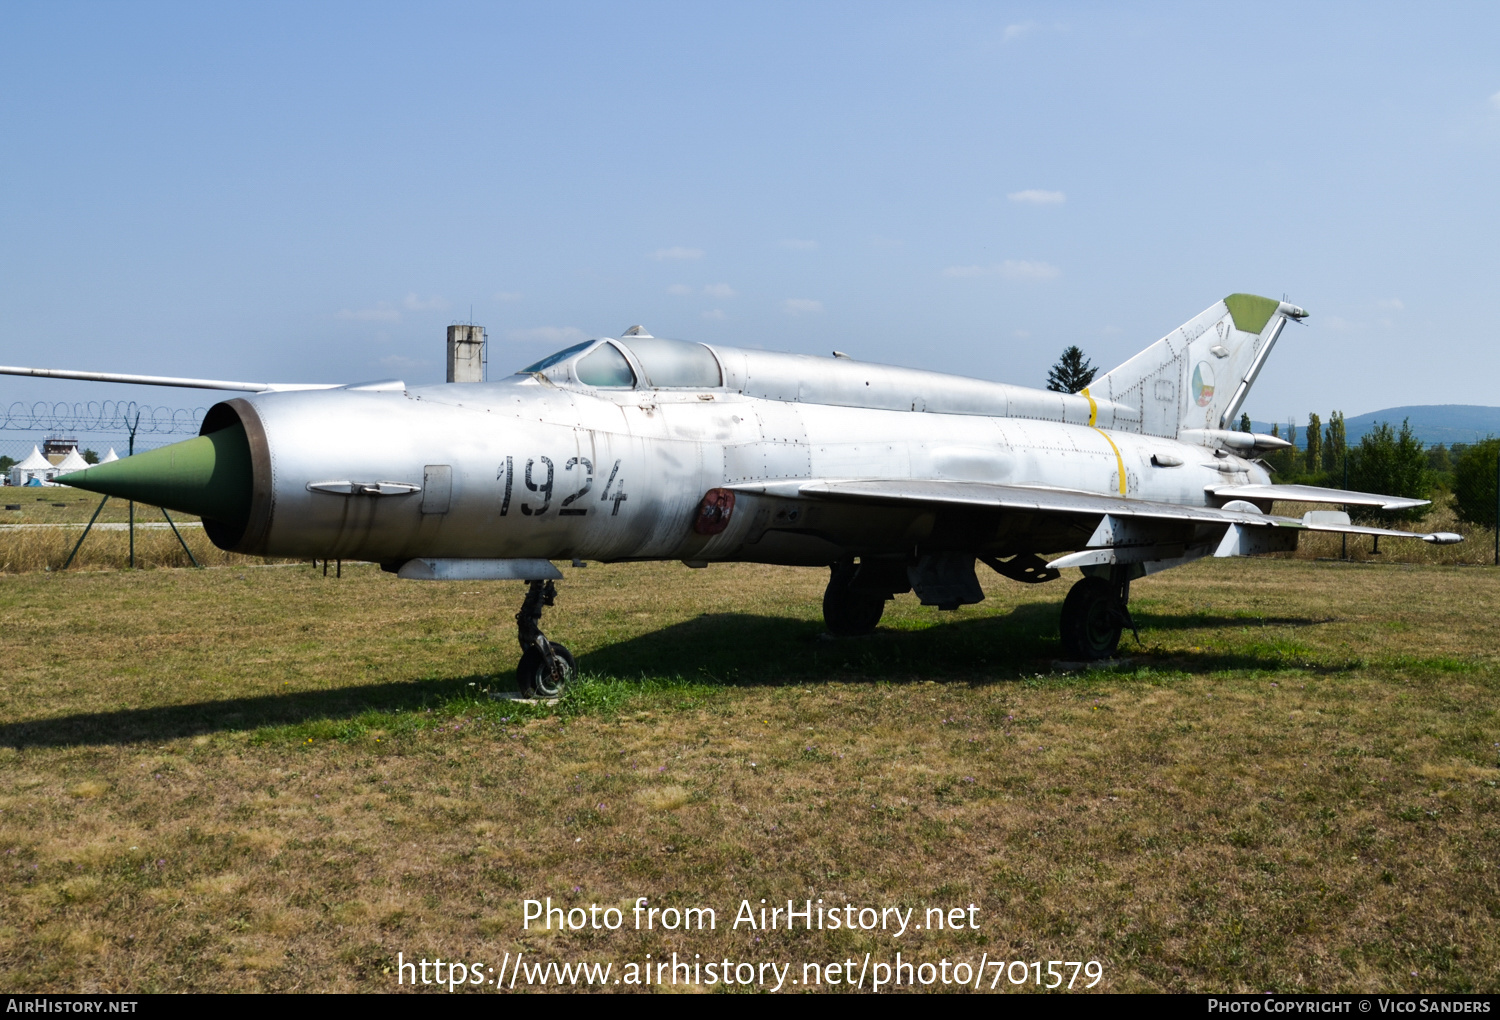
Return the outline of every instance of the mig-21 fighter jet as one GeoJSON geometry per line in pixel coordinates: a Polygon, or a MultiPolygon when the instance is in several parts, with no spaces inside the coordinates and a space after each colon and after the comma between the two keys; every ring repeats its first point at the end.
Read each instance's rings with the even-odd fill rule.
{"type": "Polygon", "coordinates": [[[843,637],[871,632],[891,597],[913,590],[923,604],[952,609],[983,600],[977,563],[1020,583],[1049,583],[1071,566],[1082,571],[1062,605],[1063,655],[1080,661],[1110,658],[1131,622],[1127,605],[1132,580],[1198,559],[1293,550],[1305,531],[1457,541],[1461,536],[1356,526],[1341,508],[1277,517],[1276,501],[1396,509],[1420,505],[1417,499],[1275,483],[1258,456],[1287,442],[1231,428],[1286,323],[1308,313],[1286,302],[1239,293],[1223,299],[1075,395],[853,360],[767,352],[653,337],[641,328],[571,346],[500,381],[410,387],[398,381],[316,387],[6,368],[0,372],[247,391],[208,409],[198,437],[58,478],[71,486],[200,516],[215,546],[251,555],[372,560],[403,578],[429,580],[513,579],[530,582],[519,619],[522,691],[555,694],[575,669],[571,654],[540,631],[541,608],[552,603],[557,560],[679,560],[691,567],[739,560],[827,568],[830,575],[822,607],[829,632],[843,637]]]}

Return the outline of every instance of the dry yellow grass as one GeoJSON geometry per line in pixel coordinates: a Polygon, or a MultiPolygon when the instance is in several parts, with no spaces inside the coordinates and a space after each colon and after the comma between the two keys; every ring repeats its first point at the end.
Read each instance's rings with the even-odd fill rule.
{"type": "Polygon", "coordinates": [[[0,581],[0,989],[17,990],[393,990],[395,955],[489,962],[521,949],[539,959],[623,961],[668,953],[800,963],[876,955],[1103,961],[1106,989],[1351,990],[1494,989],[1499,968],[1500,723],[1495,715],[1500,572],[1479,569],[1220,560],[1138,582],[1133,603],[1145,647],[1118,673],[1053,674],[1055,616],[1065,585],[1023,587],[986,577],[989,602],[948,615],[897,600],[879,634],[851,642],[820,639],[821,572],[762,567],[596,566],[569,573],[548,632],[568,639],[590,679],[556,711],[488,699],[485,688],[509,688],[520,585],[420,585],[358,566],[338,582],[302,568],[17,575],[0,581]],[[740,898],[909,906],[977,904],[980,930],[887,935],[727,931],[740,898]],[[713,933],[521,931],[522,899],[628,907],[642,894],[661,906],[715,906],[720,928],[713,933]]]}
{"type": "MultiPolygon", "coordinates": [[[[112,498],[100,508],[100,499],[78,496],[76,489],[46,488],[43,495],[32,495],[38,490],[22,486],[5,490],[0,505],[21,507],[17,510],[0,510],[0,574],[59,571],[84,533],[84,528],[98,510],[96,524],[125,525],[130,519],[129,503],[112,498]]],[[[190,561],[159,508],[135,504],[135,519],[138,526],[135,533],[136,567],[142,569],[190,566],[190,561]]],[[[129,565],[130,535],[124,530],[91,529],[68,569],[123,569],[129,565]]],[[[206,566],[228,566],[285,562],[226,553],[212,546],[195,517],[173,513],[172,519],[199,564],[206,566]]]]}

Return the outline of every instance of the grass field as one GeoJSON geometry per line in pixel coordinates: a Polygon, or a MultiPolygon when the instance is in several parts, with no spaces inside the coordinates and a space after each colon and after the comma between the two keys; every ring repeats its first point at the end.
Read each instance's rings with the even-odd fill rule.
{"type": "MultiPolygon", "coordinates": [[[[130,503],[115,498],[103,502],[94,495],[60,487],[6,487],[0,491],[0,574],[58,570],[67,562],[90,520],[117,527],[130,521],[130,503]]],[[[172,533],[160,508],[135,503],[136,534],[135,539],[136,566],[143,569],[190,566],[190,561],[178,537],[172,533]]],[[[122,568],[129,565],[130,537],[125,530],[91,530],[70,566],[75,569],[122,568]]],[[[202,530],[198,517],[175,513],[170,517],[199,564],[216,566],[265,563],[264,559],[223,552],[213,547],[202,530]]]]}
{"type": "Polygon", "coordinates": [[[488,698],[512,685],[519,583],[422,585],[358,565],[336,581],[302,566],[16,574],[0,579],[0,987],[6,991],[395,990],[397,955],[501,963],[508,951],[541,960],[625,962],[672,953],[794,963],[864,957],[1101,961],[1104,990],[1492,990],[1500,984],[1499,571],[1475,568],[1240,560],[1202,562],[1134,585],[1141,646],[1126,638],[1127,666],[1083,675],[1054,672],[1056,614],[1066,583],[1026,587],[987,577],[988,602],[949,614],[897,600],[876,636],[838,642],[820,636],[821,571],[743,566],[617,565],[570,570],[546,629],[575,649],[587,679],[556,708],[488,698]],[[877,933],[729,930],[740,899],[926,908],[977,905],[978,930],[877,933]],[[521,900],[549,896],[562,905],[714,906],[715,932],[522,932],[521,900]]]}

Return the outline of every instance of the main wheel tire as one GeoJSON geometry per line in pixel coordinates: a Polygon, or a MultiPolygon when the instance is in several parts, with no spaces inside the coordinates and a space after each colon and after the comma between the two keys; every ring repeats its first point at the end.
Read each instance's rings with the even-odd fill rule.
{"type": "Polygon", "coordinates": [[[576,662],[571,652],[562,645],[553,643],[551,649],[561,668],[562,678],[554,678],[541,652],[535,648],[524,651],[517,669],[518,686],[522,695],[528,697],[551,698],[560,696],[569,682],[576,676],[576,662]]]}
{"type": "Polygon", "coordinates": [[[1060,626],[1064,654],[1071,658],[1082,661],[1094,661],[1111,658],[1118,648],[1125,616],[1116,596],[1114,585],[1102,578],[1084,577],[1071,588],[1063,605],[1060,626]]]}
{"type": "Polygon", "coordinates": [[[886,599],[881,593],[854,589],[851,585],[858,567],[851,561],[844,561],[833,565],[823,601],[823,615],[829,632],[840,637],[860,636],[873,633],[883,615],[886,599]]]}

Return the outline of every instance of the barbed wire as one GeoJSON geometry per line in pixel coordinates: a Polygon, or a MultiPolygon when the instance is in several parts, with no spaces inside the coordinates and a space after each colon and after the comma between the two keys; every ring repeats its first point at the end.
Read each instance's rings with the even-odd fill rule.
{"type": "Polygon", "coordinates": [[[50,402],[25,403],[16,401],[0,413],[0,430],[70,433],[129,433],[138,420],[136,434],[196,434],[206,413],[203,407],[189,409],[144,405],[131,401],[100,401],[84,403],[50,402]]]}

